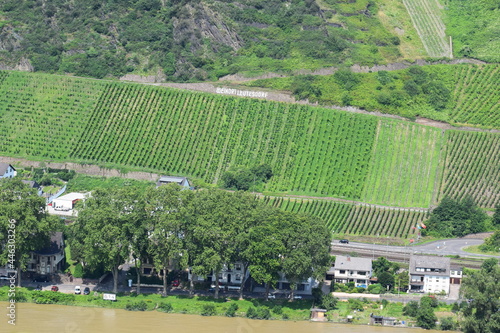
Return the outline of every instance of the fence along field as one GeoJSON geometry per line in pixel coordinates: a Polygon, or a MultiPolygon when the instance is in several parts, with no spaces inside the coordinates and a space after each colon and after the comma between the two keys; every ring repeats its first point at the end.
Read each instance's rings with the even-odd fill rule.
{"type": "Polygon", "coordinates": [[[455,88],[453,92],[454,107],[449,112],[450,118],[454,123],[479,125],[490,128],[500,128],[500,90],[498,87],[500,80],[500,65],[496,64],[490,64],[486,65],[468,65],[454,66],[455,70],[455,88]]]}
{"type": "Polygon", "coordinates": [[[195,176],[214,183],[231,166],[265,163],[271,165],[274,175],[266,189],[273,191],[291,191],[304,194],[334,195],[351,198],[359,198],[362,192],[378,119],[374,117],[305,106],[173,90],[148,86],[116,83],[110,85],[101,98],[84,131],[79,143],[71,154],[72,158],[83,161],[95,161],[149,168],[175,174],[195,176]]]}
{"type": "Polygon", "coordinates": [[[434,57],[449,57],[451,53],[448,40],[445,34],[445,26],[441,17],[441,7],[437,0],[402,0],[407,9],[414,25],[420,37],[429,56],[434,57]]]}
{"type": "Polygon", "coordinates": [[[458,199],[462,198],[466,195],[470,195],[482,207],[486,207],[493,208],[496,204],[500,204],[500,134],[474,132],[446,131],[447,147],[446,158],[444,162],[444,170],[443,181],[441,185],[441,198],[446,195],[458,199]]]}
{"type": "Polygon", "coordinates": [[[411,124],[406,122],[395,121],[387,122],[380,121],[378,126],[377,133],[367,179],[361,200],[370,203],[383,203],[387,205],[405,207],[430,207],[439,163],[440,152],[443,141],[443,135],[439,129],[411,124]]]}
{"type": "Polygon", "coordinates": [[[330,230],[336,233],[355,235],[380,236],[386,236],[402,238],[406,238],[414,236],[416,232],[415,226],[425,220],[427,212],[423,210],[399,209],[380,208],[370,205],[357,205],[327,200],[318,200],[300,199],[277,197],[264,197],[263,200],[268,204],[286,211],[301,213],[305,213],[320,217],[326,224],[330,230]]]}
{"type": "Polygon", "coordinates": [[[24,157],[35,157],[63,159],[68,158],[71,148],[78,143],[83,129],[82,124],[87,123],[87,118],[95,107],[100,91],[106,84],[101,82],[75,78],[42,74],[29,74],[14,71],[10,72],[0,71],[0,153],[6,155],[24,157]]]}

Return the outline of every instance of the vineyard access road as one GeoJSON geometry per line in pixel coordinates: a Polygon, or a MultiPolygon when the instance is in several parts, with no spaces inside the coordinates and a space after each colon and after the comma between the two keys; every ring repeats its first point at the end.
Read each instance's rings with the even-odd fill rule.
{"type": "Polygon", "coordinates": [[[408,257],[412,254],[447,255],[458,255],[461,257],[492,257],[500,259],[500,255],[494,256],[495,255],[475,254],[469,253],[462,250],[464,247],[483,244],[484,239],[460,238],[458,239],[447,239],[428,243],[419,245],[413,245],[405,247],[401,246],[392,246],[351,242],[348,244],[343,244],[336,240],[332,242],[332,252],[350,250],[348,251],[356,252],[356,250],[360,250],[366,253],[373,253],[373,256],[383,256],[384,254],[395,254],[408,255],[408,257]]]}

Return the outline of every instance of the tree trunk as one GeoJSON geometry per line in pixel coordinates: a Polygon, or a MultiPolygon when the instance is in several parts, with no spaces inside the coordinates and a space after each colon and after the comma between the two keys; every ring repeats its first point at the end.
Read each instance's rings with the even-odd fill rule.
{"type": "Polygon", "coordinates": [[[270,300],[268,299],[270,288],[270,287],[269,283],[266,283],[265,286],[266,286],[265,297],[265,301],[266,301],[270,300]]]}
{"type": "Polygon", "coordinates": [[[167,296],[167,268],[168,267],[164,266],[163,271],[163,296],[167,296]]]}
{"type": "Polygon", "coordinates": [[[289,301],[292,302],[293,302],[294,298],[294,295],[296,286],[293,282],[290,286],[291,286],[291,290],[290,297],[289,301]]]}
{"type": "Polygon", "coordinates": [[[193,280],[194,276],[193,272],[191,271],[190,277],[189,282],[190,280],[190,285],[189,294],[191,297],[194,293],[194,284],[193,280]]]}
{"type": "Polygon", "coordinates": [[[20,287],[21,287],[21,270],[20,263],[16,269],[17,286],[20,287]]]}
{"type": "Polygon", "coordinates": [[[113,293],[117,294],[118,280],[118,266],[114,266],[112,270],[113,280],[113,293]]]}
{"type": "Polygon", "coordinates": [[[241,285],[239,293],[239,299],[242,300],[243,300],[243,289],[246,281],[246,277],[247,265],[243,265],[243,276],[241,281],[241,285]]]}
{"type": "Polygon", "coordinates": [[[137,265],[137,260],[135,261],[136,265],[137,279],[137,284],[136,293],[139,294],[141,293],[140,285],[141,283],[141,277],[142,265],[142,261],[140,261],[140,264],[138,268],[137,265]]]}
{"type": "Polygon", "coordinates": [[[218,271],[214,273],[215,279],[215,296],[214,294],[215,299],[218,299],[219,293],[219,280],[218,276],[219,271],[218,271]]]}

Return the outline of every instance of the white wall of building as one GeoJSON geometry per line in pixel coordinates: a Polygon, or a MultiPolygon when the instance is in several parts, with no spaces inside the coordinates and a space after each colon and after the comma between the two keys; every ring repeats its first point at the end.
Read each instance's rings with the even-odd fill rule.
{"type": "Polygon", "coordinates": [[[441,276],[429,275],[425,275],[424,278],[424,291],[430,293],[438,293],[442,291],[445,291],[448,295],[450,284],[450,280],[449,276],[441,276]]]}

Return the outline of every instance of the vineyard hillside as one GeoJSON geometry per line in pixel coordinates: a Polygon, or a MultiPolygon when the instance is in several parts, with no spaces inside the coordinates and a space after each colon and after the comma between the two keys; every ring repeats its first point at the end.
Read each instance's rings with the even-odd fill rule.
{"type": "Polygon", "coordinates": [[[122,169],[147,170],[164,174],[181,175],[211,183],[218,183],[225,172],[236,167],[249,167],[264,163],[271,167],[274,175],[262,190],[269,192],[343,198],[369,203],[410,208],[428,208],[444,195],[457,196],[472,193],[483,207],[492,207],[498,200],[499,134],[445,131],[399,120],[308,106],[169,89],[162,87],[20,72],[0,72],[0,155],[34,159],[96,164],[122,169]]]}
{"type": "Polygon", "coordinates": [[[426,219],[427,215],[427,211],[423,210],[399,209],[380,208],[372,205],[357,205],[326,200],[316,200],[274,197],[265,197],[263,200],[268,204],[286,211],[301,213],[306,213],[321,218],[332,232],[339,234],[379,236],[385,236],[401,238],[408,238],[412,236],[416,236],[417,231],[416,227],[426,219]]]}

